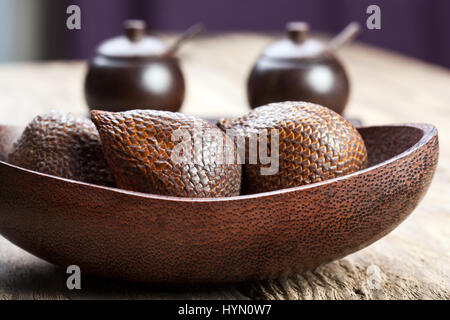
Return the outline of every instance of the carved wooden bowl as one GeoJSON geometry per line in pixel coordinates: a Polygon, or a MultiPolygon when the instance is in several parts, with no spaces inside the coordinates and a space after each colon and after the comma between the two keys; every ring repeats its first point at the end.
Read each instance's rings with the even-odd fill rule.
{"type": "MultiPolygon", "coordinates": [[[[319,183],[272,192],[228,198],[201,199],[179,198],[133,192],[83,183],[31,171],[0,161],[0,231],[3,236],[24,249],[48,261],[63,266],[75,264],[81,267],[82,272],[125,280],[161,283],[212,283],[267,279],[304,271],[354,252],[376,241],[391,231],[407,217],[423,197],[432,179],[438,161],[438,139],[436,127],[424,124],[359,128],[368,149],[369,167],[353,174],[319,183]]],[[[0,126],[0,160],[4,160],[14,139],[20,131],[15,127],[0,126]]]]}

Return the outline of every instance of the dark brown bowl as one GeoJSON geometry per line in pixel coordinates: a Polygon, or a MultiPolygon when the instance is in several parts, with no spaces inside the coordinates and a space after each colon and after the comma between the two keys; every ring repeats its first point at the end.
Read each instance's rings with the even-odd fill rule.
{"type": "MultiPolygon", "coordinates": [[[[387,234],[406,218],[424,195],[432,179],[438,161],[438,139],[436,127],[424,124],[410,124],[378,127],[359,128],[368,149],[370,168],[349,175],[319,183],[272,192],[227,198],[201,199],[179,198],[140,193],[82,183],[35,172],[0,162],[0,232],[9,240],[28,251],[46,260],[62,266],[78,264],[83,272],[126,280],[147,282],[204,283],[233,282],[273,278],[307,270],[361,249],[387,234]]],[[[13,137],[17,136],[17,128],[0,126],[0,143],[1,159],[10,150],[13,137]]]]}

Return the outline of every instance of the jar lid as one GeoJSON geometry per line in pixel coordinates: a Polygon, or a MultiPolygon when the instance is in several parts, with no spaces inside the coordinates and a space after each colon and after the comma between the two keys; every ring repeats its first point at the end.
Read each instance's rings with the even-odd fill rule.
{"type": "Polygon", "coordinates": [[[287,37],[274,42],[265,48],[262,55],[266,57],[282,59],[305,59],[318,57],[326,51],[326,47],[324,43],[317,39],[309,37],[309,25],[304,22],[289,22],[286,27],[287,33],[287,37]]]}
{"type": "Polygon", "coordinates": [[[124,35],[105,40],[101,43],[97,49],[97,53],[104,56],[122,58],[148,57],[155,56],[159,56],[163,54],[167,51],[167,47],[165,43],[155,37],[146,34],[146,25],[145,21],[139,20],[128,20],[124,22],[124,35]]]}

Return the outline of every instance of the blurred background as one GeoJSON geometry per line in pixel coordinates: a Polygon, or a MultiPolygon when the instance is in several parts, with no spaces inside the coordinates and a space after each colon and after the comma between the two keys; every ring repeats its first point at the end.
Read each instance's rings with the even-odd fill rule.
{"type": "Polygon", "coordinates": [[[265,0],[213,0],[77,0],[0,0],[0,35],[2,42],[0,53],[0,61],[67,59],[84,59],[93,55],[96,45],[104,39],[122,33],[122,21],[128,18],[137,18],[146,20],[151,31],[164,32],[180,32],[196,22],[202,22],[208,33],[235,31],[260,32],[283,32],[286,21],[295,20],[308,21],[314,31],[335,34],[352,20],[358,21],[364,26],[367,18],[366,9],[370,4],[377,4],[381,9],[381,30],[368,30],[364,27],[357,40],[411,56],[429,62],[450,68],[450,0],[444,0],[369,0],[265,0]],[[71,3],[81,6],[81,30],[69,30],[64,26],[68,15],[65,10],[71,3]]]}

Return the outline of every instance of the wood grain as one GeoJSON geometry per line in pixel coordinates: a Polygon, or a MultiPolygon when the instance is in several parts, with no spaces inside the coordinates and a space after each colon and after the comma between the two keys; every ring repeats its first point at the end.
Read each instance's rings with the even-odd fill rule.
{"type": "MultiPolygon", "coordinates": [[[[450,299],[450,170],[450,89],[450,74],[449,70],[360,44],[353,44],[341,50],[340,56],[348,67],[352,85],[352,93],[346,116],[361,118],[365,125],[410,122],[428,122],[437,126],[440,137],[440,159],[435,177],[428,193],[413,214],[401,225],[389,235],[367,248],[338,261],[319,267],[315,271],[276,281],[252,283],[223,288],[198,288],[179,290],[127,284],[85,277],[82,290],[77,292],[65,289],[65,271],[32,256],[0,237],[0,299],[137,298],[184,298],[201,299],[206,298],[319,299],[450,299]]],[[[254,34],[226,34],[221,36],[200,38],[186,45],[181,52],[187,85],[186,97],[183,112],[205,117],[236,116],[248,111],[245,90],[246,77],[259,52],[274,37],[254,34]]],[[[56,108],[82,114],[87,112],[82,91],[82,80],[86,71],[86,64],[78,62],[4,64],[0,66],[0,123],[24,125],[37,114],[56,108]]]]}

